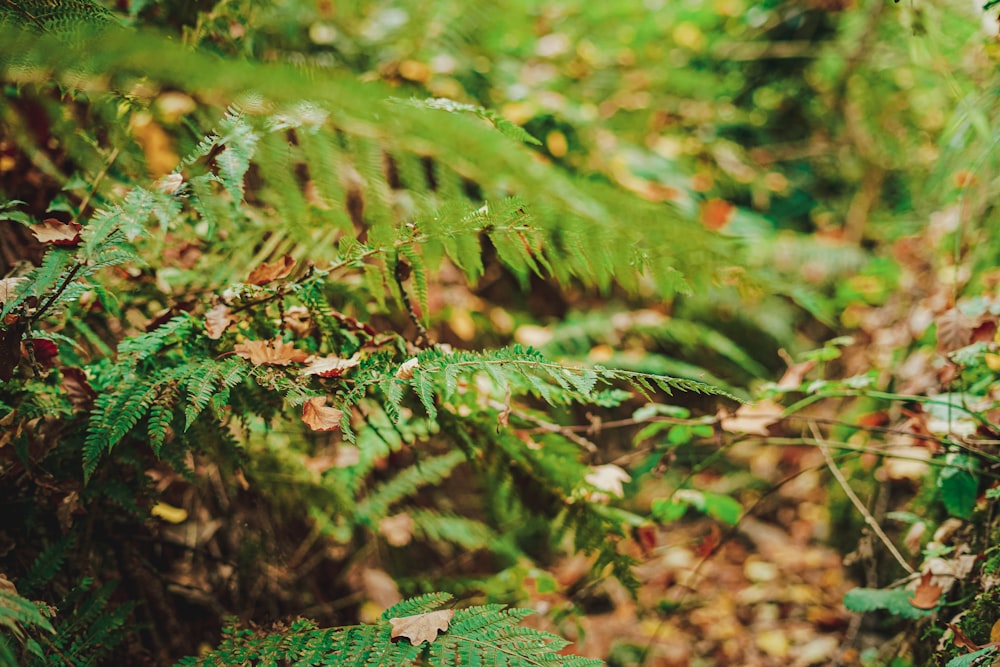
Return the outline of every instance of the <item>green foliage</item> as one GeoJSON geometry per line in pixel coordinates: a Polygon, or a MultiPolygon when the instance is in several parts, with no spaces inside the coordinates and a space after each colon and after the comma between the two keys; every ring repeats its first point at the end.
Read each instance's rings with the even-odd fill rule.
{"type": "MultiPolygon", "coordinates": [[[[509,339],[467,349],[436,343],[446,316],[436,292],[454,280],[470,294],[488,279],[528,293],[534,281],[606,295],[618,290],[670,299],[714,280],[731,243],[708,233],[678,206],[644,200],[536,157],[539,139],[490,108],[422,95],[404,102],[392,86],[360,81],[351,72],[318,71],[252,52],[229,58],[221,28],[257,20],[234,5],[196,16],[180,39],[143,27],[139,2],[126,28],[95,2],[0,4],[0,69],[17,156],[39,161],[33,192],[3,192],[3,220],[29,235],[55,212],[82,226],[78,237],[42,241],[38,261],[3,287],[1,353],[11,357],[10,381],[0,386],[5,423],[3,476],[30,510],[10,521],[10,537],[25,546],[3,566],[22,586],[60,609],[50,627],[21,608],[7,627],[56,631],[44,641],[29,631],[7,653],[40,665],[67,654],[78,665],[115,661],[141,638],[170,659],[195,648],[171,610],[177,595],[205,604],[190,584],[176,584],[174,566],[233,573],[203,585],[229,598],[213,607],[252,610],[265,585],[280,615],[293,616],[316,592],[284,594],[279,584],[256,582],[257,572],[289,558],[285,533],[307,532],[300,557],[314,547],[335,572],[385,551],[384,569],[411,579],[422,562],[442,568],[461,550],[476,556],[484,571],[454,573],[467,589],[509,567],[546,562],[566,548],[593,555],[593,575],[609,572],[633,588],[632,559],[617,546],[644,518],[622,508],[588,478],[606,455],[567,426],[577,410],[610,410],[677,392],[729,398],[692,365],[679,378],[654,371],[562,361],[509,339]],[[171,527],[187,521],[219,525],[194,542],[171,527]],[[36,109],[55,141],[42,147],[30,126],[36,109]],[[51,356],[19,353],[41,341],[54,343],[51,356]],[[385,526],[401,516],[412,524],[399,536],[385,526]],[[392,550],[415,556],[391,563],[392,550]]],[[[428,648],[390,640],[388,620],[352,626],[350,615],[283,626],[268,634],[230,628],[217,650],[185,664],[261,663],[591,665],[597,661],[558,654],[565,641],[517,625],[527,612],[490,604],[457,609],[449,630],[428,648]]],[[[726,337],[677,323],[670,329],[686,342],[704,335],[709,347],[751,373],[762,369],[726,337]]],[[[441,595],[395,608],[398,615],[422,614],[446,601],[441,595]]],[[[164,1],[150,15],[183,22],[182,9],[164,1]]],[[[330,595],[353,595],[342,571],[330,595]]]]}
{"type": "Polygon", "coordinates": [[[180,665],[229,665],[251,661],[269,665],[283,660],[296,664],[354,665],[411,665],[432,664],[495,665],[506,667],[537,665],[559,665],[565,667],[588,667],[600,665],[600,661],[562,655],[556,652],[567,644],[552,634],[517,626],[517,621],[532,612],[521,609],[506,609],[501,605],[475,606],[456,610],[447,629],[427,646],[413,645],[409,639],[394,640],[390,620],[431,612],[451,599],[447,595],[433,594],[403,601],[385,611],[378,623],[330,630],[318,629],[309,621],[297,621],[279,633],[262,634],[230,628],[226,630],[227,637],[217,650],[197,658],[185,658],[180,665]]]}
{"type": "Polygon", "coordinates": [[[918,608],[910,603],[914,592],[904,589],[880,589],[854,588],[845,595],[844,604],[849,610],[857,612],[883,611],[907,619],[918,619],[930,615],[930,611],[918,608]]]}

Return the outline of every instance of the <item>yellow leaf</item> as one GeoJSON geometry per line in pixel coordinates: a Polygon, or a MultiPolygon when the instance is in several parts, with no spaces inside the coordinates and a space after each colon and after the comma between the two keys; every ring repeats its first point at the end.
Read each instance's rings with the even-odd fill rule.
{"type": "Polygon", "coordinates": [[[388,619],[392,627],[391,638],[407,637],[413,645],[418,645],[426,641],[430,643],[435,642],[439,631],[446,632],[454,614],[454,610],[442,610],[417,615],[388,619]]]}
{"type": "Polygon", "coordinates": [[[1000,642],[1000,620],[997,620],[993,625],[991,629],[990,638],[990,642],[1000,642]]]}
{"type": "Polygon", "coordinates": [[[160,502],[153,506],[151,510],[151,515],[158,517],[172,524],[178,524],[184,522],[188,517],[187,511],[182,508],[179,508],[166,503],[160,502]]]}

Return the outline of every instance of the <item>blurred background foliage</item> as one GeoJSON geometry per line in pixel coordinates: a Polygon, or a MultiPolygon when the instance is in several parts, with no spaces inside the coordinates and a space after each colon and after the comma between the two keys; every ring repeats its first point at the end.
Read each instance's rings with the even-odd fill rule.
{"type": "MultiPolygon", "coordinates": [[[[845,445],[837,460],[870,504],[920,513],[900,520],[892,537],[923,521],[933,528],[955,514],[981,523],[966,538],[972,552],[990,542],[993,516],[988,506],[959,507],[936,471],[913,474],[881,468],[884,459],[863,450],[888,442],[863,433],[866,424],[888,429],[914,417],[919,400],[952,392],[977,399],[973,432],[988,444],[956,440],[951,423],[925,427],[945,448],[958,443],[985,471],[972,487],[976,499],[992,485],[992,459],[982,451],[995,439],[996,340],[954,358],[967,345],[942,344],[941,322],[954,309],[992,323],[999,312],[995,192],[1000,177],[996,17],[958,0],[685,0],[431,2],[256,0],[110,0],[104,3],[124,24],[160,29],[186,46],[232,59],[288,64],[317,79],[329,74],[390,86],[400,98],[443,98],[489,108],[538,139],[534,157],[601,191],[615,188],[703,231],[713,269],[692,277],[688,293],[666,294],[648,279],[629,289],[530,276],[526,284],[489,257],[479,282],[468,287],[459,268],[444,263],[429,289],[430,327],[439,340],[469,349],[525,342],[558,359],[709,381],[744,398],[768,396],[789,405],[824,397],[830,406],[813,416],[839,421],[823,434],[845,445]]],[[[809,514],[842,551],[862,551],[853,535],[863,529],[856,510],[831,481],[830,499],[809,487],[793,513],[769,496],[773,485],[824,466],[823,459],[796,449],[814,435],[788,427],[762,431],[780,449],[741,450],[740,428],[714,417],[715,401],[681,396],[660,415],[671,422],[649,431],[607,434],[602,446],[634,463],[633,472],[658,472],[657,489],[693,487],[736,495],[761,518],[795,526],[809,514]]],[[[220,101],[166,89],[145,97],[137,96],[82,109],[55,95],[30,101],[48,105],[49,132],[71,142],[72,174],[101,174],[109,146],[122,146],[112,174],[164,175],[220,117],[220,101]],[[102,130],[76,132],[81,120],[102,130]]],[[[90,185],[82,178],[59,183],[63,163],[23,147],[45,146],[31,122],[33,108],[20,101],[4,111],[0,141],[0,186],[8,197],[23,199],[24,173],[46,183],[32,207],[71,211],[90,185]]],[[[480,579],[456,575],[455,590],[479,590],[497,600],[526,595],[568,626],[617,599],[594,584],[579,584],[572,602],[547,596],[566,573],[523,568],[480,579]]],[[[212,263],[209,284],[225,283],[279,247],[302,257],[315,248],[293,235],[248,254],[238,238],[222,236],[206,256],[244,253],[238,264],[212,263]]],[[[185,264],[186,245],[163,245],[175,270],[158,278],[197,293],[206,262],[185,264]]],[[[883,554],[856,565],[850,574],[875,589],[904,574],[883,554]]],[[[643,664],[649,649],[619,646],[608,658],[613,665],[643,664]]],[[[653,595],[644,602],[667,619],[687,603],[653,595]]],[[[929,656],[943,631],[921,626],[924,651],[901,655],[929,656]]],[[[856,638],[858,629],[835,614],[828,622],[838,638],[856,638]]],[[[342,298],[360,310],[376,307],[344,284],[342,298]]],[[[634,505],[645,509],[655,492],[633,483],[634,505]]],[[[974,643],[986,643],[992,621],[978,617],[974,643]]],[[[413,573],[407,591],[429,587],[428,577],[413,573]]],[[[732,656],[722,639],[713,649],[719,665],[732,656]]],[[[918,538],[909,559],[919,561],[929,540],[918,538]]],[[[769,644],[764,653],[783,665],[781,651],[769,644]]],[[[594,415],[564,414],[561,422],[582,421],[594,415]]],[[[11,244],[5,256],[12,267],[19,245],[11,244]]],[[[887,636],[894,628],[887,621],[872,636],[887,636]]],[[[146,316],[165,305],[155,301],[143,307],[146,316]]],[[[91,343],[100,347],[104,332],[90,332],[91,343]]],[[[976,582],[963,593],[983,599],[976,582]]],[[[662,515],[686,508],[659,504],[662,515]]],[[[276,471],[302,463],[275,461],[276,471]]],[[[284,150],[278,139],[264,150],[284,150]]]]}

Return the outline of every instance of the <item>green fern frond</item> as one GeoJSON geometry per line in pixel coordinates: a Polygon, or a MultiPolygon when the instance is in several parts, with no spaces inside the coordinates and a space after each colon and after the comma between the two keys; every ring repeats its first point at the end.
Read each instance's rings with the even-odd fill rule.
{"type": "Polygon", "coordinates": [[[414,529],[417,534],[432,542],[449,542],[470,551],[478,549],[487,549],[497,545],[500,540],[499,536],[490,528],[482,522],[448,513],[444,513],[422,509],[415,509],[407,511],[413,521],[414,529]]]}
{"type": "Polygon", "coordinates": [[[501,605],[485,605],[456,610],[448,628],[428,645],[415,645],[405,637],[394,640],[389,620],[432,612],[450,599],[448,594],[433,593],[399,603],[384,612],[377,623],[324,630],[309,622],[298,621],[284,632],[261,635],[248,630],[225,629],[225,638],[217,649],[203,656],[186,658],[178,664],[186,667],[243,664],[276,664],[282,660],[301,665],[328,665],[332,667],[405,667],[420,664],[447,665],[477,665],[493,667],[598,667],[602,661],[558,653],[568,642],[546,632],[518,626],[518,622],[533,612],[522,609],[506,609],[501,605]]]}
{"type": "Polygon", "coordinates": [[[0,590],[0,627],[4,628],[13,634],[16,638],[22,640],[26,637],[25,626],[40,628],[55,635],[55,630],[39,605],[19,596],[16,591],[0,590]]]}
{"type": "Polygon", "coordinates": [[[25,281],[18,286],[15,297],[5,302],[0,316],[5,316],[22,304],[27,297],[34,296],[38,298],[41,304],[54,300],[58,295],[57,288],[65,283],[73,269],[74,261],[73,253],[69,249],[55,248],[46,253],[40,266],[28,273],[25,281]]]}
{"type": "Polygon", "coordinates": [[[219,137],[215,144],[226,146],[215,159],[222,184],[235,202],[242,202],[244,191],[244,177],[248,170],[259,138],[251,126],[246,122],[244,114],[238,107],[230,107],[219,125],[219,137]]]}
{"type": "Polygon", "coordinates": [[[60,33],[76,30],[82,25],[100,25],[109,24],[115,21],[114,15],[104,7],[93,0],[62,0],[55,2],[48,0],[0,0],[0,26],[7,22],[17,25],[27,26],[43,32],[60,33]]]}
{"type": "Polygon", "coordinates": [[[390,480],[378,486],[363,500],[358,505],[355,510],[356,515],[363,521],[373,525],[386,516],[391,505],[408,496],[412,495],[423,486],[439,483],[449,475],[453,469],[466,459],[461,451],[453,451],[440,456],[424,459],[418,463],[402,471],[390,480]]]}
{"type": "Polygon", "coordinates": [[[409,616],[431,612],[437,609],[453,599],[453,595],[443,592],[433,592],[406,599],[388,608],[381,614],[380,618],[386,621],[391,618],[409,616]]]}
{"type": "Polygon", "coordinates": [[[185,313],[172,318],[152,331],[123,339],[119,344],[117,352],[120,360],[128,358],[135,362],[148,358],[156,354],[166,346],[191,335],[195,325],[195,319],[185,313]]]}

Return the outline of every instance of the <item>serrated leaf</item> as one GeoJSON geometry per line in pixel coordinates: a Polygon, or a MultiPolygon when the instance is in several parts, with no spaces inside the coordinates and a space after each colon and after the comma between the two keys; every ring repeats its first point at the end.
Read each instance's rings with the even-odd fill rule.
{"type": "Polygon", "coordinates": [[[863,588],[856,588],[845,593],[844,604],[850,611],[859,612],[866,612],[883,610],[906,619],[918,619],[928,615],[929,611],[919,609],[910,604],[914,592],[904,589],[892,589],[888,590],[863,588]]]}

